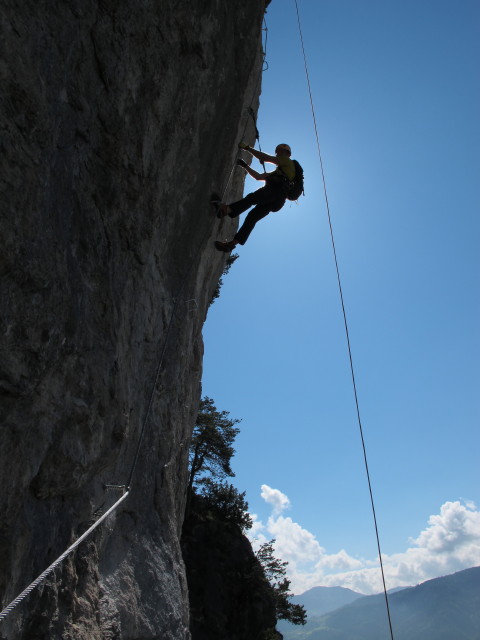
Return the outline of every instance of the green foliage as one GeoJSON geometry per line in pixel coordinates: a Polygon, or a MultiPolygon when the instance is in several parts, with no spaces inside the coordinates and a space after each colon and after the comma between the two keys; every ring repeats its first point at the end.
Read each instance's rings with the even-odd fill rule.
{"type": "MultiPolygon", "coordinates": [[[[218,411],[211,398],[205,397],[200,402],[199,410],[193,432],[189,452],[189,481],[187,493],[186,515],[190,512],[192,498],[201,486],[205,485],[205,499],[212,504],[216,492],[219,503],[219,510],[227,511],[225,503],[228,492],[225,488],[220,490],[221,482],[227,477],[235,476],[230,464],[234,451],[233,442],[239,431],[234,425],[241,421],[234,419],[230,419],[228,411],[218,411]],[[212,488],[218,485],[217,489],[212,488]]],[[[240,508],[239,494],[235,495],[230,490],[230,497],[232,501],[230,517],[233,512],[237,512],[237,522],[244,528],[247,524],[248,520],[238,512],[240,508]]],[[[242,494],[246,512],[248,506],[242,494]]]]}
{"type": "Polygon", "coordinates": [[[189,486],[190,490],[196,485],[204,483],[208,477],[218,480],[222,480],[227,476],[231,477],[235,475],[230,466],[231,459],[235,451],[232,444],[240,429],[233,426],[241,421],[228,418],[229,412],[225,411],[218,411],[211,398],[206,397],[201,400],[196,423],[193,431],[189,455],[189,486]]]}
{"type": "Polygon", "coordinates": [[[245,499],[245,492],[241,493],[232,485],[225,482],[217,483],[207,479],[204,483],[200,494],[203,500],[204,507],[214,513],[224,521],[236,524],[244,532],[252,527],[253,522],[248,511],[248,504],[245,499]]]}
{"type": "MultiPolygon", "coordinates": [[[[233,443],[240,430],[235,426],[239,420],[229,418],[229,412],[217,410],[211,398],[206,397],[201,400],[198,414],[193,432],[189,454],[189,471],[190,475],[187,500],[186,521],[192,515],[208,520],[212,518],[219,521],[236,525],[244,532],[252,527],[252,521],[245,498],[245,492],[241,493],[232,485],[227,482],[225,478],[235,476],[230,463],[234,452],[233,443]]],[[[289,592],[290,582],[286,577],[286,567],[288,563],[277,559],[273,554],[273,540],[261,546],[255,558],[251,557],[252,566],[249,579],[255,576],[274,605],[277,619],[287,620],[296,625],[303,625],[306,621],[306,612],[303,606],[290,602],[292,596],[289,592]]],[[[274,628],[265,632],[263,640],[277,640],[282,637],[274,628]]]]}
{"type": "MultiPolygon", "coordinates": [[[[239,254],[232,253],[227,257],[225,266],[221,276],[227,275],[229,271],[234,262],[239,258],[239,254]]],[[[211,299],[209,303],[209,308],[215,300],[219,298],[220,294],[220,290],[223,285],[223,280],[222,276],[219,280],[217,285],[214,291],[211,299]]]]}
{"type": "Polygon", "coordinates": [[[256,556],[262,567],[265,576],[272,588],[274,595],[277,617],[279,619],[287,620],[293,624],[298,625],[304,625],[306,622],[306,613],[305,608],[301,605],[295,604],[290,601],[293,595],[289,592],[290,586],[290,582],[286,576],[286,567],[289,563],[275,558],[273,547],[276,539],[272,539],[262,545],[257,552],[256,556]]]}
{"type": "Polygon", "coordinates": [[[235,426],[240,420],[228,418],[229,413],[225,411],[218,411],[211,398],[206,397],[201,400],[198,414],[192,437],[189,455],[189,470],[190,476],[187,509],[187,515],[190,508],[192,497],[196,495],[195,510],[213,513],[223,521],[233,523],[239,526],[243,532],[252,527],[252,520],[248,512],[248,504],[245,499],[245,492],[241,493],[232,485],[226,482],[225,478],[235,475],[230,464],[234,453],[233,442],[239,431],[235,426]],[[201,489],[200,494],[196,494],[201,489]]]}

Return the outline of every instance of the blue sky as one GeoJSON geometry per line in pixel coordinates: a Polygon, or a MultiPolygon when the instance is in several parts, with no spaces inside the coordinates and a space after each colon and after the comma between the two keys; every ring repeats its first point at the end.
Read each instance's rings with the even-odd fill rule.
{"type": "MultiPolygon", "coordinates": [[[[480,6],[476,0],[298,0],[350,333],[360,406],[383,551],[389,558],[390,582],[409,584],[480,563],[479,462],[480,306],[479,302],[480,178],[480,6]]],[[[210,310],[204,332],[205,344],[203,394],[214,398],[217,407],[242,420],[233,463],[236,487],[246,491],[258,539],[277,537],[277,553],[290,562],[292,586],[298,592],[316,583],[376,590],[376,544],[352,388],[346,342],[315,139],[293,0],[273,0],[266,17],[268,29],[267,56],[258,120],[262,149],[271,153],[279,142],[288,142],[305,171],[305,197],[260,221],[228,275],[219,298],[210,310]]],[[[262,186],[248,178],[246,192],[262,186]]]]}

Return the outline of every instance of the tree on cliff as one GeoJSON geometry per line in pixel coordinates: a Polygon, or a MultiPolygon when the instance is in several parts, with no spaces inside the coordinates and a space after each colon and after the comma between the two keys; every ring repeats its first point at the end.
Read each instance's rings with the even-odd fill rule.
{"type": "Polygon", "coordinates": [[[204,486],[203,495],[212,503],[216,493],[225,495],[226,487],[222,482],[227,476],[231,478],[235,475],[230,465],[231,459],[235,451],[232,444],[240,430],[234,426],[241,420],[229,418],[229,411],[219,411],[211,398],[205,397],[200,402],[199,410],[193,432],[189,452],[189,477],[187,499],[187,512],[189,509],[192,495],[195,487],[204,486]]]}
{"type": "Polygon", "coordinates": [[[189,457],[189,486],[190,490],[195,484],[203,484],[208,477],[218,480],[222,480],[227,476],[233,477],[235,475],[230,466],[230,462],[235,451],[232,444],[240,430],[233,426],[241,421],[237,419],[230,419],[228,411],[218,411],[211,398],[205,397],[200,402],[200,406],[192,436],[189,457]]]}
{"type": "Polygon", "coordinates": [[[207,479],[202,487],[201,496],[203,509],[208,510],[213,513],[224,522],[229,522],[238,525],[243,533],[252,527],[253,521],[248,511],[248,504],[245,498],[246,492],[241,493],[232,485],[226,482],[217,482],[207,479]]]}
{"type": "Polygon", "coordinates": [[[288,562],[277,559],[274,555],[274,548],[275,538],[261,545],[261,546],[255,554],[263,570],[265,576],[272,588],[274,596],[277,618],[286,620],[296,625],[304,625],[306,622],[306,609],[301,605],[295,604],[290,601],[293,595],[289,593],[290,585],[290,581],[286,576],[286,568],[288,562]]]}

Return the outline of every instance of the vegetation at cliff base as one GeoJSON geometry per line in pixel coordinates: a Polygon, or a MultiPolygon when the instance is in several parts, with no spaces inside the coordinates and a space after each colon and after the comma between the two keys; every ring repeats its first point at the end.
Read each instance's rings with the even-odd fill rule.
{"type": "Polygon", "coordinates": [[[290,593],[290,581],[286,576],[286,569],[288,562],[277,559],[274,555],[274,547],[275,539],[273,539],[262,544],[256,554],[264,573],[272,588],[274,594],[277,618],[281,620],[286,620],[296,625],[304,625],[306,622],[306,611],[303,605],[291,603],[291,599],[294,595],[290,593]]]}
{"type": "MultiPolygon", "coordinates": [[[[231,460],[235,452],[233,443],[240,430],[236,426],[241,420],[230,418],[229,412],[218,410],[211,398],[206,397],[201,400],[189,450],[189,474],[186,518],[194,513],[199,516],[213,518],[239,527],[242,533],[251,528],[252,522],[244,492],[240,492],[226,480],[235,475],[231,467],[231,460]]],[[[306,623],[306,612],[304,606],[290,602],[293,595],[289,592],[290,582],[286,576],[287,563],[274,557],[274,539],[262,545],[253,558],[254,562],[251,572],[258,576],[258,580],[264,584],[274,605],[277,620],[282,618],[298,626],[306,623]]]]}
{"type": "Polygon", "coordinates": [[[234,426],[241,420],[229,418],[229,411],[218,411],[211,398],[205,397],[201,401],[192,437],[189,454],[189,478],[187,500],[187,514],[191,507],[193,495],[197,496],[196,505],[198,510],[200,506],[204,512],[210,512],[226,522],[230,522],[239,526],[243,532],[252,526],[252,521],[248,511],[248,504],[245,499],[245,492],[241,493],[232,485],[227,482],[226,478],[235,476],[231,466],[231,459],[235,452],[232,444],[240,430],[234,426]]]}
{"type": "Polygon", "coordinates": [[[208,510],[224,521],[238,525],[243,533],[252,527],[253,522],[248,510],[248,504],[245,498],[245,492],[240,493],[234,486],[226,482],[215,482],[208,479],[203,486],[200,495],[202,499],[204,509],[208,510]]]}

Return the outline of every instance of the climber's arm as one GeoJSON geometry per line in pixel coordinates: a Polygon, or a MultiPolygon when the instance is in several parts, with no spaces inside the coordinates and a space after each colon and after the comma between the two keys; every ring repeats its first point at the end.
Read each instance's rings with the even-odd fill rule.
{"type": "Polygon", "coordinates": [[[250,147],[249,146],[246,150],[249,152],[256,158],[262,162],[267,162],[272,163],[277,165],[279,164],[279,160],[276,156],[272,156],[263,152],[262,152],[250,147]]]}
{"type": "Polygon", "coordinates": [[[243,168],[248,172],[250,176],[257,180],[266,180],[268,174],[266,173],[260,173],[251,168],[244,160],[240,159],[237,160],[237,165],[242,167],[243,168]]]}
{"type": "Polygon", "coordinates": [[[257,180],[265,180],[267,175],[267,173],[260,173],[256,171],[247,165],[245,167],[250,176],[257,180]]]}

